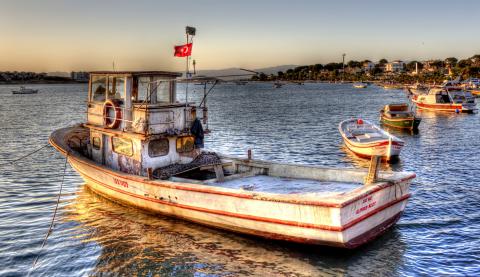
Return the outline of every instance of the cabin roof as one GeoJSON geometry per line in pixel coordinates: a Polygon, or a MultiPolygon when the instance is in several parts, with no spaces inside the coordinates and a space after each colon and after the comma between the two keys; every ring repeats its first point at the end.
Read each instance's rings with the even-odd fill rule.
{"type": "Polygon", "coordinates": [[[121,75],[142,76],[161,76],[174,77],[178,77],[182,76],[182,73],[177,72],[159,71],[90,71],[92,72],[88,72],[92,75],[121,75]]]}

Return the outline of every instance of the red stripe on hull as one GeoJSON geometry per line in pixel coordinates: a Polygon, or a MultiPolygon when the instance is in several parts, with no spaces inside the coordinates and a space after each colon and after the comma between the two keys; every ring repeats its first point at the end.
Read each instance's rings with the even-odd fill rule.
{"type": "MultiPolygon", "coordinates": [[[[378,143],[372,144],[366,144],[364,145],[360,144],[356,144],[350,141],[349,139],[345,138],[344,137],[344,141],[348,144],[353,147],[360,148],[371,148],[384,146],[388,146],[390,143],[390,141],[388,140],[382,141],[378,143]]],[[[402,146],[404,146],[404,143],[391,140],[391,145],[402,146]]]]}
{"type": "Polygon", "coordinates": [[[455,112],[457,110],[462,111],[462,105],[458,105],[442,104],[428,104],[416,102],[415,103],[419,108],[426,109],[438,110],[449,111],[455,112]]]}

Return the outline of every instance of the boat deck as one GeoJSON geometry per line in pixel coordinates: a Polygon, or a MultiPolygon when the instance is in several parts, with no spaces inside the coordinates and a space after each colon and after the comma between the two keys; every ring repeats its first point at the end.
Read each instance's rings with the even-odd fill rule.
{"type": "Polygon", "coordinates": [[[346,135],[348,139],[355,139],[357,142],[364,143],[374,142],[384,140],[389,138],[385,135],[380,132],[375,128],[371,126],[368,126],[368,125],[360,127],[356,124],[352,124],[348,126],[347,125],[345,132],[346,135]]]}
{"type": "Polygon", "coordinates": [[[258,176],[253,176],[234,179],[221,182],[215,182],[214,185],[226,188],[239,189],[253,191],[288,194],[305,193],[315,193],[324,195],[329,194],[338,194],[351,191],[362,186],[362,183],[346,182],[323,181],[308,179],[286,178],[262,175],[256,175],[258,176]]]}

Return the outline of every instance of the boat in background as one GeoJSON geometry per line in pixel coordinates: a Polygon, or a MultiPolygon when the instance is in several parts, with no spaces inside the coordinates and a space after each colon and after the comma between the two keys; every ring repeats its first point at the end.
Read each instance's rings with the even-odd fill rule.
{"type": "Polygon", "coordinates": [[[462,83],[465,90],[470,91],[471,94],[475,97],[480,97],[480,79],[476,78],[470,78],[462,83]]]}
{"type": "Polygon", "coordinates": [[[237,80],[233,82],[237,85],[245,85],[249,82],[248,81],[242,80],[237,80]]]}
{"type": "Polygon", "coordinates": [[[385,105],[384,107],[380,112],[380,120],[382,124],[396,128],[412,130],[417,130],[419,125],[421,121],[421,118],[416,117],[414,112],[410,110],[409,105],[405,103],[398,104],[393,104],[385,105]]]}
{"type": "Polygon", "coordinates": [[[355,88],[366,88],[367,86],[367,84],[365,83],[354,83],[353,86],[355,88]]]}
{"type": "Polygon", "coordinates": [[[16,90],[12,90],[12,94],[34,94],[38,93],[38,90],[36,89],[27,88],[23,86],[21,86],[20,89],[16,90]]]}
{"type": "Polygon", "coordinates": [[[352,152],[361,157],[370,158],[373,156],[382,156],[382,159],[389,162],[397,160],[404,145],[404,142],[400,139],[390,134],[367,120],[357,119],[350,119],[341,122],[339,125],[339,131],[341,134],[345,144],[352,152]]]}
{"type": "Polygon", "coordinates": [[[407,90],[411,93],[409,94],[416,95],[420,95],[428,93],[429,87],[425,85],[418,83],[415,84],[407,87],[407,90]]]}
{"type": "Polygon", "coordinates": [[[279,82],[275,82],[273,85],[274,88],[280,88],[284,85],[283,84],[279,82]]]}
{"type": "Polygon", "coordinates": [[[435,111],[443,111],[461,113],[459,112],[468,113],[476,113],[478,110],[475,98],[471,92],[462,90],[454,90],[452,91],[445,87],[441,87],[439,88],[431,88],[427,95],[413,95],[412,102],[415,103],[416,107],[420,109],[435,111]]]}
{"type": "Polygon", "coordinates": [[[385,90],[396,89],[402,89],[403,87],[403,86],[399,84],[389,83],[384,83],[379,86],[382,86],[385,90]]]}

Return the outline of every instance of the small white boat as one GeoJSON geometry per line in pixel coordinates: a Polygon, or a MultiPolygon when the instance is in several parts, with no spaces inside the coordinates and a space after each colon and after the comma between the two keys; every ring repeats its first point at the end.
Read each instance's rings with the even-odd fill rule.
{"type": "Polygon", "coordinates": [[[276,82],[273,84],[274,89],[275,88],[280,88],[284,85],[282,83],[276,82]]]}
{"type": "Polygon", "coordinates": [[[356,83],[352,86],[355,88],[366,88],[367,86],[367,84],[363,83],[356,83]]]}
{"type": "Polygon", "coordinates": [[[382,159],[388,161],[393,161],[397,159],[404,144],[402,140],[390,134],[368,121],[360,119],[351,119],[340,122],[339,126],[339,130],[343,138],[346,147],[359,156],[368,158],[374,156],[382,156],[382,159]]]}
{"type": "Polygon", "coordinates": [[[13,89],[12,94],[34,94],[38,93],[38,90],[36,89],[27,88],[23,86],[21,86],[19,90],[14,90],[13,89]]]}

